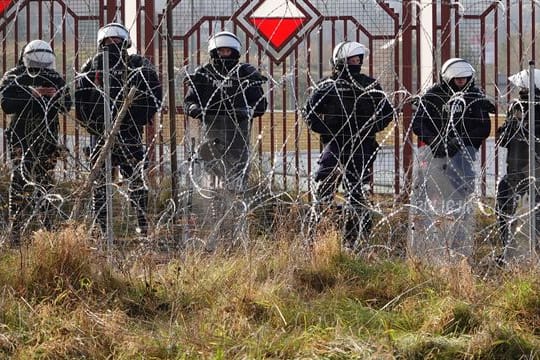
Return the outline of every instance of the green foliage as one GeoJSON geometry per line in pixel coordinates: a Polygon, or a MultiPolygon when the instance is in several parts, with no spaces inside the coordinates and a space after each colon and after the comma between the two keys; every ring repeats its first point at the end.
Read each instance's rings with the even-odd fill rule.
{"type": "Polygon", "coordinates": [[[465,353],[467,344],[466,339],[458,338],[450,338],[439,336],[411,336],[404,341],[406,343],[400,353],[400,358],[415,360],[434,359],[442,359],[446,360],[457,359],[464,359],[468,358],[465,353]]]}
{"type": "Polygon", "coordinates": [[[513,329],[503,328],[498,328],[491,333],[491,342],[483,349],[479,353],[477,357],[478,359],[509,360],[532,359],[540,359],[540,345],[537,340],[534,342],[530,340],[523,334],[521,334],[513,329]]]}
{"type": "Polygon", "coordinates": [[[459,303],[454,306],[452,313],[452,317],[444,327],[443,330],[443,334],[448,335],[452,335],[469,334],[475,331],[480,325],[481,321],[477,315],[475,314],[474,309],[471,305],[464,303],[459,303]]]}

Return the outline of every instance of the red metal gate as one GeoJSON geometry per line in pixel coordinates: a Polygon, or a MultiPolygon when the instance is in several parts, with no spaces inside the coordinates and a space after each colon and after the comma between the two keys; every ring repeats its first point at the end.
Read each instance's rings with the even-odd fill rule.
{"type": "MultiPolygon", "coordinates": [[[[36,39],[50,40],[51,45],[57,55],[57,70],[65,75],[67,84],[71,86],[74,76],[84,61],[95,53],[97,30],[105,23],[111,21],[123,21],[124,0],[119,2],[102,0],[93,1],[75,0],[55,0],[51,1],[37,0],[20,0],[7,3],[0,16],[0,33],[2,37],[2,73],[14,66],[19,58],[21,48],[30,41],[36,39]]],[[[66,144],[71,151],[72,157],[64,166],[64,176],[76,176],[81,169],[80,165],[83,160],[83,149],[87,138],[72,116],[64,116],[61,122],[62,143],[66,144]]],[[[2,155],[6,154],[7,146],[4,136],[1,140],[2,155]]],[[[2,112],[2,130],[7,127],[7,116],[2,112]]],[[[2,156],[2,160],[6,161],[6,156],[2,156]]]]}
{"type": "MultiPolygon", "coordinates": [[[[310,85],[327,75],[330,69],[328,60],[335,45],[342,40],[360,41],[370,48],[369,63],[364,71],[377,78],[390,94],[400,89],[399,76],[400,47],[393,45],[400,28],[400,18],[394,9],[384,2],[372,3],[368,6],[359,2],[341,4],[334,2],[322,4],[316,1],[247,1],[242,3],[227,1],[184,1],[173,1],[175,67],[184,71],[191,71],[207,59],[206,44],[209,37],[215,32],[226,30],[236,33],[242,40],[244,48],[244,60],[258,66],[271,80],[268,90],[269,107],[268,114],[257,120],[254,128],[256,144],[261,162],[261,166],[271,173],[274,186],[295,190],[310,188],[309,178],[319,149],[319,140],[308,131],[297,111],[304,101],[306,90],[310,85]],[[285,4],[289,12],[303,17],[303,22],[287,39],[272,43],[272,38],[261,29],[253,25],[253,21],[271,2],[273,11],[280,12],[280,4],[285,4]]],[[[400,187],[400,138],[397,126],[389,130],[381,142],[390,154],[379,167],[385,171],[377,174],[375,185],[381,192],[384,186],[397,193],[400,187]]],[[[183,128],[184,144],[188,144],[194,127],[189,118],[184,117],[183,128]]],[[[158,48],[158,64],[165,64],[165,42],[163,38],[158,48]]],[[[177,105],[182,104],[183,86],[177,80],[177,105]]],[[[163,24],[162,15],[158,24],[163,24]]],[[[160,33],[166,33],[161,26],[160,33]]]]}
{"type": "MultiPolygon", "coordinates": [[[[319,148],[318,139],[309,133],[297,111],[304,100],[307,87],[329,73],[330,67],[328,62],[333,46],[343,39],[358,40],[370,48],[369,62],[364,71],[379,79],[396,107],[396,126],[381,137],[382,151],[377,161],[373,188],[378,192],[402,193],[410,179],[414,141],[409,129],[412,109],[408,100],[420,92],[419,38],[426,29],[418,18],[423,5],[431,5],[433,15],[434,79],[441,63],[450,56],[466,57],[478,70],[478,82],[498,104],[501,116],[510,98],[506,78],[539,54],[536,45],[536,18],[537,2],[486,1],[466,0],[458,2],[442,1],[353,1],[293,0],[270,1],[271,4],[286,4],[292,14],[304,16],[301,26],[279,43],[272,43],[266,30],[254,26],[256,18],[269,3],[264,0],[241,1],[221,0],[173,0],[173,38],[177,95],[175,99],[180,120],[177,131],[182,142],[181,150],[189,147],[192,136],[196,135],[196,125],[183,115],[181,107],[183,92],[182,80],[184,71],[191,71],[206,60],[206,42],[211,34],[224,29],[236,32],[244,44],[243,59],[260,67],[271,79],[267,94],[270,104],[268,114],[256,121],[255,138],[261,166],[270,174],[274,186],[294,190],[309,188],[308,176],[313,170],[319,148]]],[[[0,14],[0,31],[3,51],[1,68],[4,72],[15,64],[22,44],[35,38],[51,39],[58,56],[58,69],[65,74],[69,83],[82,62],[95,51],[95,36],[100,25],[113,20],[125,20],[125,0],[22,0],[13,2],[0,14]]],[[[128,26],[137,33],[137,50],[154,60],[162,75],[163,80],[167,79],[165,30],[163,12],[164,1],[135,0],[136,20],[128,26]]],[[[484,193],[492,194],[501,168],[498,150],[491,142],[482,151],[484,193]]],[[[73,151],[73,165],[66,167],[77,172],[86,138],[70,116],[62,121],[63,140],[73,151]]],[[[162,169],[169,168],[167,118],[160,117],[156,123],[156,137],[152,129],[148,129],[148,143],[156,146],[156,160],[162,169]]],[[[2,137],[0,150],[5,154],[7,145],[2,137]]],[[[493,128],[501,124],[501,117],[496,115],[493,128]]],[[[2,114],[2,128],[6,127],[6,116],[2,114]]]]}
{"type": "Polygon", "coordinates": [[[538,2],[509,1],[476,1],[468,0],[457,3],[444,1],[433,3],[438,6],[433,11],[440,15],[440,21],[435,23],[433,31],[437,35],[436,40],[437,48],[441,49],[440,58],[434,58],[436,70],[444,60],[450,57],[461,57],[470,61],[477,70],[477,82],[497,105],[497,112],[492,120],[492,138],[488,139],[481,149],[481,165],[482,171],[481,186],[482,194],[491,196],[495,194],[497,180],[504,169],[504,159],[499,156],[499,150],[493,139],[495,129],[501,125],[504,120],[506,106],[513,96],[507,80],[508,76],[528,67],[528,61],[537,59],[540,53],[535,45],[537,37],[536,12],[539,8],[538,2]]]}

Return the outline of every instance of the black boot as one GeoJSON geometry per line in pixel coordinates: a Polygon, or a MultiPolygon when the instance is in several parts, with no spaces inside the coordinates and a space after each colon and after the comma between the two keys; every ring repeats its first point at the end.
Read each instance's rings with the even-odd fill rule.
{"type": "Polygon", "coordinates": [[[345,220],[343,238],[343,246],[347,249],[357,252],[361,251],[367,245],[367,240],[371,232],[372,222],[371,211],[367,208],[363,206],[350,207],[350,206],[345,209],[345,220]]]}
{"type": "Polygon", "coordinates": [[[148,196],[148,190],[142,188],[135,190],[131,193],[132,201],[136,208],[137,219],[138,225],[138,232],[143,236],[147,236],[148,232],[147,210],[148,196]]]}

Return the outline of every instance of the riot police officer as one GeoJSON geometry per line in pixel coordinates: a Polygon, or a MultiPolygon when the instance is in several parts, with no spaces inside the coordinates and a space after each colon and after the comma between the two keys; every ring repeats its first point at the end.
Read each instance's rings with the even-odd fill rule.
{"type": "MultiPolygon", "coordinates": [[[[128,181],[129,197],[136,210],[139,230],[144,236],[148,227],[146,214],[148,198],[148,190],[144,181],[145,159],[145,150],[142,139],[144,125],[152,125],[153,115],[161,108],[162,90],[158,75],[149,60],[138,54],[128,54],[127,49],[131,47],[130,33],[123,24],[109,23],[98,30],[97,39],[98,52],[83,65],[77,78],[75,95],[76,117],[92,136],[91,162],[93,166],[105,141],[103,82],[103,56],[108,53],[110,82],[110,103],[112,118],[114,120],[124,102],[131,87],[136,89],[135,96],[125,116],[117,121],[121,121],[119,133],[112,148],[112,164],[119,167],[121,175],[128,181]]],[[[105,231],[106,213],[105,174],[102,168],[99,178],[93,190],[93,210],[101,227],[105,231]]]]}
{"type": "MultiPolygon", "coordinates": [[[[342,180],[346,193],[347,203],[343,238],[345,247],[355,249],[359,244],[359,240],[365,240],[370,233],[372,224],[371,213],[365,186],[370,181],[371,169],[379,146],[376,140],[376,134],[386,128],[393,118],[393,109],[377,81],[360,72],[367,50],[363,44],[351,41],[344,41],[335,46],[331,59],[332,75],[319,81],[313,88],[302,110],[304,118],[310,129],[320,135],[324,148],[318,162],[319,167],[315,175],[317,185],[315,197],[317,204],[316,214],[318,218],[323,208],[331,202],[338,187],[342,180]]],[[[315,219],[310,226],[314,227],[319,219],[315,219]]]]}
{"type": "Polygon", "coordinates": [[[413,195],[413,211],[417,212],[413,222],[413,228],[417,233],[411,238],[410,255],[428,259],[455,260],[463,256],[468,258],[472,255],[473,247],[472,236],[474,217],[471,201],[475,188],[476,171],[474,166],[479,148],[490,132],[490,121],[489,112],[494,112],[494,106],[474,83],[475,70],[469,62],[460,58],[450,58],[441,67],[440,81],[427,90],[417,103],[417,109],[412,122],[412,129],[419,139],[417,170],[413,195]]]}
{"type": "Polygon", "coordinates": [[[264,92],[263,86],[267,80],[254,66],[239,61],[241,48],[241,42],[235,34],[227,31],[217,33],[211,37],[208,43],[209,62],[196,69],[194,73],[187,76],[186,80],[189,87],[184,100],[184,108],[189,116],[201,120],[203,127],[203,142],[198,151],[200,157],[204,160],[206,169],[224,182],[227,189],[237,193],[242,193],[246,188],[249,171],[250,135],[252,121],[254,117],[262,116],[267,108],[267,102],[264,92]]]}
{"type": "MultiPolygon", "coordinates": [[[[529,70],[524,70],[509,77],[509,82],[519,90],[519,97],[515,99],[508,105],[506,121],[497,131],[498,145],[507,148],[506,169],[506,175],[499,181],[497,192],[497,201],[496,205],[498,225],[502,244],[505,249],[513,245],[512,218],[517,210],[518,198],[527,193],[530,179],[528,170],[529,158],[529,147],[534,145],[529,144],[529,109],[530,105],[529,98],[529,70]]],[[[535,136],[537,140],[540,136],[540,70],[535,69],[534,76],[535,89],[533,88],[535,105],[535,136]]],[[[538,167],[538,159],[536,159],[536,167],[538,167]]],[[[499,260],[505,260],[502,256],[499,260]]]]}
{"type": "Polygon", "coordinates": [[[494,112],[494,106],[486,98],[482,91],[475,86],[474,79],[475,70],[466,60],[459,58],[453,58],[446,61],[441,68],[441,81],[430,88],[420,99],[417,111],[413,119],[413,131],[419,138],[421,146],[428,145],[434,156],[438,158],[447,156],[451,158],[457,153],[467,147],[471,147],[478,150],[484,139],[488,137],[490,130],[490,123],[489,112],[494,112]]]}
{"type": "MultiPolygon", "coordinates": [[[[9,193],[9,209],[11,228],[11,245],[19,245],[24,222],[32,211],[45,210],[48,206],[46,196],[52,188],[54,170],[60,148],[58,144],[59,113],[67,113],[72,105],[70,94],[63,78],[55,69],[55,55],[50,45],[42,40],[33,40],[23,47],[20,59],[16,67],[6,72],[1,81],[0,89],[2,110],[10,116],[10,124],[6,131],[9,150],[13,165],[9,193]]],[[[44,224],[48,229],[52,225],[46,213],[44,224]]]]}

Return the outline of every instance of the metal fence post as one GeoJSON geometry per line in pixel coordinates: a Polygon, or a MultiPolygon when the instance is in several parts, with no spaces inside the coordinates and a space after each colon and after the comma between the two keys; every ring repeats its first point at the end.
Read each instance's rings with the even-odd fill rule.
{"type": "Polygon", "coordinates": [[[540,181],[536,161],[538,142],[536,139],[535,126],[535,68],[534,69],[535,63],[532,59],[529,63],[529,103],[528,108],[529,122],[528,126],[529,130],[529,243],[531,256],[534,256],[536,247],[536,236],[537,226],[536,222],[537,218],[536,199],[536,186],[540,181]]]}
{"type": "Polygon", "coordinates": [[[176,241],[176,221],[179,209],[178,186],[178,163],[176,134],[176,119],[175,86],[173,37],[173,20],[172,16],[173,4],[173,0],[167,1],[166,16],[166,30],[167,67],[168,85],[168,104],[170,131],[170,145],[171,167],[171,196],[172,196],[175,208],[174,215],[173,237],[176,241]]]}
{"type": "MultiPolygon", "coordinates": [[[[106,227],[107,251],[111,251],[113,243],[113,206],[112,171],[112,164],[111,151],[107,151],[105,162],[105,175],[106,197],[106,209],[107,213],[106,218],[106,227]]],[[[104,120],[105,136],[110,136],[111,132],[111,126],[110,81],[109,54],[107,49],[103,49],[103,81],[104,103],[104,120]]]]}

